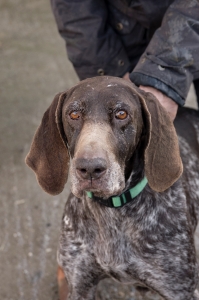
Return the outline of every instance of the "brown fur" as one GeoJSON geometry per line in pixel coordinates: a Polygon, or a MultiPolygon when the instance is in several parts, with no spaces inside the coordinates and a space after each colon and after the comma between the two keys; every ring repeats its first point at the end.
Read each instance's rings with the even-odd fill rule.
{"type": "Polygon", "coordinates": [[[183,176],[177,136],[172,122],[164,109],[153,96],[140,90],[130,83],[118,78],[110,77],[98,77],[83,81],[68,91],[56,96],[46,113],[36,133],[29,153],[26,159],[27,164],[34,170],[41,186],[50,194],[56,194],[61,192],[67,179],[70,158],[71,193],[66,203],[62,221],[62,228],[58,253],[58,262],[63,271],[59,269],[58,277],[61,293],[66,283],[63,278],[64,272],[68,285],[68,300],[94,300],[97,283],[103,278],[111,277],[120,282],[134,284],[142,287],[141,290],[151,289],[167,300],[194,300],[199,299],[196,289],[198,278],[196,256],[194,244],[194,232],[199,214],[199,193],[197,189],[199,181],[199,139],[198,112],[191,110],[181,110],[175,122],[178,130],[181,154],[184,165],[183,176]],[[104,201],[114,195],[118,195],[139,183],[145,174],[149,182],[141,193],[130,202],[118,209],[107,207],[87,197],[85,191],[90,191],[104,201]],[[127,116],[121,120],[117,118],[117,112],[126,111],[127,116]],[[79,117],[76,121],[71,116],[71,112],[78,112],[79,117]]]}
{"type": "MultiPolygon", "coordinates": [[[[179,178],[182,173],[182,165],[179,153],[179,148],[174,127],[168,115],[152,94],[144,92],[138,89],[131,83],[122,82],[122,85],[129,90],[132,95],[137,95],[141,104],[146,124],[148,140],[145,151],[145,171],[149,184],[153,190],[160,192],[164,191],[169,187],[179,178]]],[[[33,140],[30,151],[26,159],[26,163],[33,169],[37,176],[39,183],[45,191],[53,195],[58,194],[62,191],[67,180],[69,161],[69,157],[66,139],[62,124],[62,108],[64,104],[70,96],[71,92],[65,92],[56,96],[51,105],[44,115],[41,124],[38,129],[33,140]]],[[[80,83],[78,87],[85,86],[89,80],[86,80],[80,83]]],[[[121,80],[114,78],[114,82],[121,84],[121,80]]],[[[79,88],[79,98],[81,98],[81,88],[79,88]]],[[[98,80],[98,78],[92,80],[98,80]]]]}

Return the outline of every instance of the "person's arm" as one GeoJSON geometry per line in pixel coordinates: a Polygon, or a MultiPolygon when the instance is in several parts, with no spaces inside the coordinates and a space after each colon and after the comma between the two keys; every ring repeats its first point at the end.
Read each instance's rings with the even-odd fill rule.
{"type": "Polygon", "coordinates": [[[180,105],[184,105],[191,83],[194,79],[199,78],[199,1],[195,0],[175,0],[166,12],[161,26],[155,33],[150,43],[132,73],[130,74],[130,78],[136,85],[141,86],[150,87],[163,93],[164,95],[173,100],[180,105]]]}
{"type": "Polygon", "coordinates": [[[72,63],[78,75],[81,80],[90,77],[101,75],[111,75],[121,77],[129,70],[130,63],[124,48],[117,34],[109,25],[107,21],[108,15],[108,11],[104,0],[51,0],[52,7],[59,31],[66,43],[67,52],[69,59],[72,63]]]}
{"type": "MultiPolygon", "coordinates": [[[[157,99],[165,109],[168,113],[173,122],[175,118],[176,117],[178,108],[178,104],[159,90],[150,86],[143,86],[141,85],[138,87],[146,92],[152,93],[157,99]]],[[[123,76],[123,80],[124,79],[131,82],[130,78],[129,77],[129,72],[128,72],[123,76]]]]}

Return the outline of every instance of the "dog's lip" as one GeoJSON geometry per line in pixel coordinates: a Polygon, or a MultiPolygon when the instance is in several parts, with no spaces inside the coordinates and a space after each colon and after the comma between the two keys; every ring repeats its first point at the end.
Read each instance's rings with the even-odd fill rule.
{"type": "Polygon", "coordinates": [[[79,183],[79,187],[80,185],[81,190],[96,191],[102,190],[103,189],[102,187],[103,185],[101,180],[99,179],[93,179],[91,180],[81,180],[79,183]]]}
{"type": "MultiPolygon", "coordinates": [[[[99,180],[95,179],[97,180],[92,180],[92,184],[91,185],[91,180],[83,180],[79,182],[79,190],[81,190],[83,192],[88,192],[88,191],[93,193],[96,197],[108,198],[112,196],[113,194],[113,192],[109,190],[108,186],[106,186],[106,182],[103,181],[98,179],[99,180]]],[[[115,191],[114,195],[116,194],[120,194],[120,193],[123,189],[122,185],[121,188],[117,191],[115,191]]]]}
{"type": "Polygon", "coordinates": [[[95,195],[97,196],[101,195],[106,196],[107,192],[109,192],[109,189],[105,186],[104,185],[102,181],[98,180],[92,180],[92,184],[91,185],[91,180],[84,180],[86,181],[82,181],[79,183],[79,187],[81,191],[87,191],[91,192],[95,195]]]}

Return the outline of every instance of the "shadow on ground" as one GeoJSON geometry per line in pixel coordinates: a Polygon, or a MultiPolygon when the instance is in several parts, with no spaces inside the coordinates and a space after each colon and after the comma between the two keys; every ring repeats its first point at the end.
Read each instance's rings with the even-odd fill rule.
{"type": "MultiPolygon", "coordinates": [[[[66,58],[64,43],[58,35],[56,27],[51,11],[49,1],[43,0],[26,1],[22,0],[1,0],[0,7],[1,15],[0,24],[1,28],[0,37],[0,130],[0,226],[0,299],[9,300],[53,300],[57,299],[56,270],[56,250],[59,234],[60,222],[64,205],[68,192],[68,186],[61,195],[54,197],[49,196],[40,189],[31,170],[24,165],[24,158],[28,151],[31,140],[44,112],[51,102],[55,94],[74,85],[78,80],[70,63],[66,58]]],[[[111,299],[138,299],[133,288],[120,286],[109,280],[99,284],[99,296],[100,300],[111,299]]],[[[156,299],[154,295],[149,295],[147,299],[156,299]]],[[[193,93],[189,96],[193,99],[193,93]]],[[[190,105],[194,105],[192,99],[190,105]]]]}

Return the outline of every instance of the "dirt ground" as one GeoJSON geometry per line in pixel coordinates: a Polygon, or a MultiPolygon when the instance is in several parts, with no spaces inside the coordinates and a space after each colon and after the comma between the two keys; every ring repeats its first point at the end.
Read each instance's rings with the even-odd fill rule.
{"type": "MultiPolygon", "coordinates": [[[[68,185],[60,196],[52,197],[43,192],[37,183],[33,172],[25,165],[24,160],[30,146],[31,140],[44,112],[51,102],[56,93],[72,86],[79,81],[70,63],[67,59],[63,40],[59,37],[50,7],[50,1],[44,0],[27,1],[23,0],[1,0],[0,5],[1,16],[0,21],[0,142],[0,271],[0,299],[9,300],[57,300],[56,269],[56,251],[63,208],[68,194],[68,185]]],[[[122,286],[108,280],[99,284],[99,299],[119,299],[138,300],[139,298],[132,287],[122,286]]],[[[189,99],[189,104],[195,106],[193,90],[189,99]]],[[[153,295],[148,295],[146,299],[161,299],[153,295]]]]}

